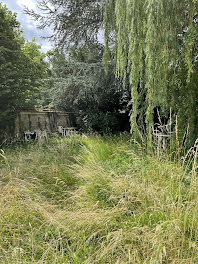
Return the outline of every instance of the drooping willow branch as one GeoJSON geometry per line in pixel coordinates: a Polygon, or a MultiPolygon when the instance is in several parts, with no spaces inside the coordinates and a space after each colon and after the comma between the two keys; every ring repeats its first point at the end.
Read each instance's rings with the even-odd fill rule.
{"type": "Polygon", "coordinates": [[[137,137],[143,130],[138,121],[140,117],[141,108],[146,108],[145,118],[147,139],[151,144],[152,138],[153,116],[154,108],[159,105],[162,109],[166,108],[168,100],[168,91],[172,90],[173,95],[176,90],[176,86],[184,89],[191,80],[195,67],[197,67],[196,57],[197,33],[197,24],[198,0],[114,0],[106,0],[104,19],[105,37],[105,43],[106,43],[104,60],[107,62],[110,47],[109,42],[111,34],[115,35],[114,49],[113,49],[116,65],[116,74],[125,81],[128,75],[131,88],[132,111],[131,116],[131,129],[137,137]],[[184,75],[182,80],[178,73],[182,66],[184,75]],[[141,96],[143,89],[145,96],[141,96]]]}

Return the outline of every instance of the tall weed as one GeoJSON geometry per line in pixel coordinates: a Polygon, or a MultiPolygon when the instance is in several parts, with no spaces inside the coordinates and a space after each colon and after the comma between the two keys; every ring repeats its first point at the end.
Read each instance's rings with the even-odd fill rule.
{"type": "Polygon", "coordinates": [[[189,151],[179,164],[171,160],[169,155],[164,153],[159,155],[147,152],[143,147],[132,141],[126,135],[108,137],[86,136],[75,136],[64,139],[52,139],[47,143],[39,146],[35,144],[5,149],[0,155],[0,263],[104,263],[137,263],[141,264],[198,263],[198,206],[197,155],[197,145],[189,151]]]}

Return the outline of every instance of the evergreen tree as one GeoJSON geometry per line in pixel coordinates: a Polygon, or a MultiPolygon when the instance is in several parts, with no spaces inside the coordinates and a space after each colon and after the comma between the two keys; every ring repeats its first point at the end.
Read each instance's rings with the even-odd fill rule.
{"type": "Polygon", "coordinates": [[[38,22],[40,28],[51,27],[53,31],[52,36],[49,36],[51,40],[55,41],[57,45],[66,47],[71,46],[77,46],[79,47],[89,43],[98,43],[98,35],[102,27],[103,20],[102,13],[103,0],[42,0],[37,0],[37,10],[31,10],[25,7],[25,12],[28,14],[38,22]]]}
{"type": "Polygon", "coordinates": [[[129,126],[128,117],[129,90],[123,88],[120,81],[116,80],[113,70],[113,64],[109,65],[110,71],[106,76],[105,74],[102,61],[102,54],[99,46],[99,50],[97,53],[97,45],[95,48],[88,46],[77,49],[71,49],[69,57],[66,58],[64,54],[57,50],[49,53],[49,60],[51,65],[51,69],[49,79],[45,82],[47,88],[43,89],[42,100],[40,102],[43,106],[56,108],[74,112],[78,112],[78,122],[82,129],[96,131],[102,133],[122,131],[128,130],[129,126]]]}

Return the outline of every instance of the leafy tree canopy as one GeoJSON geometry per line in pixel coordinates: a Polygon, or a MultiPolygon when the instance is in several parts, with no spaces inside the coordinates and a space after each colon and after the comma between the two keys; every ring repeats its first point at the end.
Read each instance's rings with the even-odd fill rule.
{"type": "Polygon", "coordinates": [[[53,35],[49,38],[61,46],[81,46],[87,43],[94,43],[98,42],[98,34],[101,28],[103,20],[102,15],[102,6],[103,1],[99,0],[41,0],[37,2],[38,10],[31,10],[26,7],[25,12],[35,19],[39,24],[39,28],[51,27],[53,30],[53,35]]]}
{"type": "Polygon", "coordinates": [[[7,8],[7,7],[0,4],[0,127],[3,128],[13,121],[16,111],[17,110],[33,106],[33,100],[41,85],[40,80],[45,77],[47,66],[47,64],[44,60],[45,55],[40,52],[40,46],[36,45],[35,40],[31,42],[25,40],[20,29],[20,25],[16,18],[16,14],[12,14],[7,8]]]}
{"type": "Polygon", "coordinates": [[[160,107],[161,111],[165,113],[172,107],[172,111],[178,115],[180,131],[184,131],[189,123],[192,140],[197,137],[198,125],[198,91],[197,87],[198,65],[198,48],[197,44],[198,38],[197,16],[198,12],[198,0],[192,0],[190,1],[182,0],[106,0],[104,20],[105,24],[105,39],[106,45],[104,58],[107,63],[110,53],[114,54],[117,76],[121,77],[124,83],[128,75],[131,87],[131,94],[133,110],[131,116],[131,125],[133,133],[137,136],[143,133],[142,120],[146,123],[146,134],[148,137],[148,142],[152,142],[153,115],[155,107],[160,107]],[[112,39],[116,41],[116,44],[112,46],[112,39]],[[145,110],[144,115],[140,113],[145,110]]]}
{"type": "Polygon", "coordinates": [[[96,52],[97,47],[84,46],[78,49],[71,49],[69,57],[66,58],[64,54],[57,50],[49,53],[49,60],[51,64],[51,69],[49,79],[45,82],[46,87],[43,91],[40,103],[44,106],[51,107],[78,112],[78,122],[83,130],[88,130],[97,131],[101,133],[121,131],[122,130],[128,129],[128,111],[129,93],[127,89],[123,89],[120,81],[116,80],[113,70],[114,66],[109,64],[110,71],[106,76],[105,74],[102,61],[102,53],[100,53],[100,46],[98,52],[96,52]]]}

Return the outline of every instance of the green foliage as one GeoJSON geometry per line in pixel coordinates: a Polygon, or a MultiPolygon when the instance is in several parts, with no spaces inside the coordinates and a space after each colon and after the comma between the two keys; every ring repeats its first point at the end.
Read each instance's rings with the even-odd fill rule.
{"type": "Polygon", "coordinates": [[[102,36],[103,29],[102,29],[104,1],[92,1],[88,0],[68,1],[61,1],[38,1],[38,10],[30,10],[26,7],[25,12],[31,16],[37,21],[42,29],[50,25],[53,29],[53,34],[51,38],[60,49],[51,54],[50,59],[52,66],[51,78],[46,81],[46,87],[42,92],[41,99],[40,97],[37,104],[47,107],[61,108],[72,111],[77,111],[79,114],[79,124],[84,131],[97,131],[101,133],[114,132],[129,129],[129,125],[127,120],[129,95],[128,87],[122,90],[120,80],[116,81],[113,75],[113,71],[112,62],[109,66],[110,70],[106,77],[103,68],[102,61],[103,45],[100,44],[102,36]],[[68,56],[65,59],[64,52],[68,56]]]}
{"type": "Polygon", "coordinates": [[[98,34],[100,33],[102,26],[102,8],[103,2],[96,0],[69,0],[65,1],[53,0],[42,0],[38,2],[36,10],[32,10],[25,8],[26,14],[30,15],[34,20],[38,22],[39,27],[43,29],[44,28],[49,26],[53,29],[53,33],[50,37],[50,39],[60,46],[65,47],[77,46],[80,47],[86,44],[98,43],[98,34]]]}
{"type": "Polygon", "coordinates": [[[95,46],[82,47],[79,49],[70,49],[70,55],[67,59],[64,54],[57,50],[49,54],[49,60],[51,64],[51,71],[49,74],[49,79],[45,81],[46,87],[43,91],[42,97],[43,101],[40,102],[43,106],[52,107],[69,111],[73,111],[78,113],[78,123],[81,129],[85,131],[96,131],[100,133],[107,133],[127,130],[129,126],[128,117],[128,110],[129,92],[126,88],[122,88],[121,83],[115,79],[113,71],[113,65],[109,65],[110,70],[108,74],[105,74],[101,60],[102,56],[102,50],[100,46],[94,45],[95,46]]]}
{"type": "Polygon", "coordinates": [[[13,123],[16,111],[23,108],[29,107],[34,105],[33,99],[36,95],[41,84],[40,79],[44,78],[47,67],[47,63],[44,60],[45,55],[40,52],[40,46],[37,45],[34,39],[31,43],[25,40],[20,29],[20,25],[16,19],[16,14],[12,14],[7,8],[7,7],[0,4],[0,125],[1,129],[6,127],[13,123]]]}
{"type": "Polygon", "coordinates": [[[69,138],[51,139],[46,143],[39,144],[18,145],[14,147],[5,148],[0,157],[0,257],[0,263],[89,263],[128,263],[147,264],[154,263],[167,264],[171,263],[194,264],[198,261],[197,237],[198,231],[198,203],[197,160],[198,148],[196,147],[189,152],[187,156],[175,163],[163,152],[157,156],[153,153],[148,154],[143,147],[131,141],[130,134],[110,137],[98,137],[74,136],[69,138]],[[184,159],[194,166],[184,165],[184,159]]]}
{"type": "Polygon", "coordinates": [[[122,77],[124,84],[128,74],[130,79],[132,104],[133,110],[131,116],[131,128],[135,135],[143,134],[142,118],[146,114],[146,118],[148,142],[152,142],[153,116],[155,107],[160,107],[162,114],[167,114],[171,106],[174,113],[178,115],[179,125],[183,133],[189,123],[192,142],[197,138],[197,107],[198,103],[197,98],[197,50],[197,0],[193,1],[179,0],[174,1],[172,0],[118,0],[114,1],[110,0],[106,0],[105,17],[105,30],[106,46],[104,59],[107,63],[109,50],[109,42],[111,35],[115,35],[115,50],[113,50],[116,63],[117,76],[122,77]],[[141,114],[142,108],[144,115],[141,114]]]}

